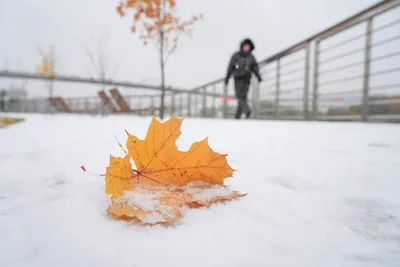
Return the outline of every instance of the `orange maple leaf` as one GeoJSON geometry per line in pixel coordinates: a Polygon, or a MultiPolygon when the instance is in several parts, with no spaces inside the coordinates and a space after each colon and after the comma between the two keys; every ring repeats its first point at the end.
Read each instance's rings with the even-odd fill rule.
{"type": "Polygon", "coordinates": [[[163,124],[153,117],[144,141],[128,133],[127,148],[126,156],[122,158],[111,157],[109,166],[106,172],[106,193],[111,194],[113,201],[107,211],[116,218],[135,221],[144,224],[153,224],[162,223],[171,224],[182,216],[180,209],[185,205],[191,207],[210,206],[213,202],[224,201],[246,196],[235,191],[230,191],[223,185],[225,179],[233,175],[234,169],[229,166],[225,155],[214,152],[209,146],[207,138],[199,142],[194,142],[188,151],[179,151],[175,144],[181,133],[180,129],[183,120],[173,116],[163,124]],[[143,207],[134,199],[143,194],[151,198],[152,208],[143,207]],[[136,165],[136,169],[132,169],[131,158],[136,165]]]}
{"type": "Polygon", "coordinates": [[[153,119],[148,130],[145,140],[141,140],[132,135],[128,134],[127,148],[129,152],[128,154],[134,161],[137,168],[136,176],[139,180],[141,177],[148,178],[162,182],[182,186],[192,181],[203,181],[212,184],[223,184],[225,178],[232,176],[234,171],[228,164],[226,158],[227,154],[220,154],[215,152],[209,147],[207,138],[202,141],[194,143],[189,150],[185,152],[179,151],[175,143],[181,133],[180,129],[183,119],[179,119],[174,116],[163,124],[153,117],[153,119]]]}
{"type": "Polygon", "coordinates": [[[116,158],[111,156],[110,159],[110,165],[107,169],[106,174],[106,193],[110,194],[114,197],[121,196],[125,190],[131,190],[135,188],[136,184],[132,179],[134,175],[131,165],[129,161],[129,157],[120,158],[116,158]]]}
{"type": "MultiPolygon", "coordinates": [[[[191,147],[188,151],[179,151],[175,143],[181,133],[180,129],[183,120],[173,116],[163,124],[153,117],[145,139],[141,140],[135,136],[127,132],[128,138],[127,143],[128,155],[124,158],[111,158],[110,166],[107,170],[106,176],[113,180],[119,175],[121,184],[126,184],[126,179],[135,179],[141,182],[154,184],[154,182],[172,185],[183,186],[193,181],[203,181],[212,184],[218,184],[223,185],[224,179],[232,176],[234,171],[228,164],[226,158],[227,154],[220,154],[213,151],[208,144],[208,138],[201,141],[193,143],[191,147]],[[136,169],[131,171],[129,158],[132,158],[136,165],[136,169]]],[[[110,182],[114,189],[107,187],[105,191],[114,195],[114,191],[117,195],[121,194],[120,189],[126,187],[123,185],[117,186],[110,182]]]]}

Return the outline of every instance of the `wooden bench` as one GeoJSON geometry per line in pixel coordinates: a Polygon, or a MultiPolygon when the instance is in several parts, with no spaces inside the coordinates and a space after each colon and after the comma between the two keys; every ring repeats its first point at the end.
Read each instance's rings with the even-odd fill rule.
{"type": "Polygon", "coordinates": [[[70,107],[69,106],[65,101],[63,98],[59,97],[49,97],[49,101],[57,110],[57,111],[70,113],[71,111],[70,107]]]}
{"type": "Polygon", "coordinates": [[[98,95],[102,101],[104,107],[109,107],[112,112],[117,112],[117,110],[115,106],[113,104],[111,100],[108,96],[104,90],[98,92],[98,95]]]}
{"type": "Polygon", "coordinates": [[[112,96],[116,101],[119,107],[119,112],[126,113],[128,113],[132,111],[128,104],[125,100],[120,93],[117,88],[114,88],[110,90],[110,92],[112,96]]]}

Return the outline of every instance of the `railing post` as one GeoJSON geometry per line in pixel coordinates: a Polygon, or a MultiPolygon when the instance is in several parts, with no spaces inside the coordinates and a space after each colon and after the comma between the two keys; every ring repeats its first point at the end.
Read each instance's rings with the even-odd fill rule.
{"type": "Polygon", "coordinates": [[[155,115],[154,104],[154,96],[151,96],[150,99],[150,115],[155,115]]]}
{"type": "MultiPolygon", "coordinates": [[[[50,79],[52,80],[49,80],[49,86],[48,90],[49,94],[49,97],[53,97],[53,94],[54,90],[53,92],[54,86],[54,79],[50,79]]],[[[48,113],[53,113],[53,110],[51,105],[49,105],[48,108],[48,113]]]]}
{"type": "Polygon", "coordinates": [[[303,109],[304,115],[304,120],[309,120],[309,71],[310,65],[309,63],[310,43],[308,43],[305,49],[305,71],[304,76],[304,88],[303,105],[304,103],[303,109]]]}
{"type": "Polygon", "coordinates": [[[164,107],[161,107],[159,103],[161,103],[160,97],[161,99],[161,94],[157,94],[155,98],[156,107],[160,108],[158,110],[158,111],[157,115],[160,116],[161,114],[161,110],[164,109],[164,112],[168,112],[167,111],[165,104],[164,107]]]}
{"type": "Polygon", "coordinates": [[[314,56],[314,66],[313,85],[313,95],[312,120],[317,120],[318,116],[318,86],[319,80],[318,82],[319,70],[319,49],[320,41],[318,40],[315,41],[314,56]]]}
{"type": "Polygon", "coordinates": [[[275,117],[277,120],[279,116],[279,112],[280,96],[280,58],[278,58],[277,61],[276,78],[276,85],[275,102],[275,117]]]}
{"type": "Polygon", "coordinates": [[[228,85],[224,85],[223,98],[223,118],[227,118],[228,116],[227,98],[228,96],[228,85]]]}
{"type": "Polygon", "coordinates": [[[191,117],[191,106],[192,92],[188,92],[187,107],[187,116],[190,117],[191,117]]]}
{"type": "MultiPolygon", "coordinates": [[[[85,100],[85,113],[90,113],[89,108],[90,108],[89,105],[89,100],[87,97],[85,100]]],[[[104,104],[102,104],[102,108],[104,111],[105,107],[104,104]]]]}
{"type": "Polygon", "coordinates": [[[175,108],[174,110],[175,102],[175,92],[171,92],[171,116],[174,115],[174,112],[175,108]]]}
{"type": "Polygon", "coordinates": [[[206,107],[207,109],[206,93],[206,87],[202,88],[202,117],[206,117],[206,112],[207,114],[206,107]]]}
{"type": "Polygon", "coordinates": [[[213,116],[214,117],[216,117],[217,112],[216,105],[216,84],[213,84],[212,90],[213,90],[212,104],[213,116]]]}
{"type": "Polygon", "coordinates": [[[252,110],[254,120],[259,118],[259,108],[260,104],[259,93],[259,86],[260,86],[255,76],[253,74],[252,79],[253,80],[252,83],[253,86],[252,91],[252,110]]]}
{"type": "MultiPolygon", "coordinates": [[[[142,96],[138,96],[138,103],[137,107],[139,110],[142,110],[143,106],[143,98],[142,96]]],[[[143,115],[142,114],[142,113],[143,112],[139,111],[139,116],[143,115]]],[[[130,106],[133,107],[132,103],[130,101],[130,106]]]]}
{"type": "Polygon", "coordinates": [[[365,46],[364,62],[363,79],[363,86],[362,107],[361,119],[364,123],[368,121],[369,113],[369,89],[370,63],[371,51],[372,29],[372,18],[371,18],[367,20],[366,25],[365,46]]]}
{"type": "Polygon", "coordinates": [[[197,90],[195,91],[194,92],[194,99],[195,97],[194,102],[194,107],[193,116],[196,117],[198,116],[198,111],[197,113],[198,105],[198,94],[197,90]]]}
{"type": "Polygon", "coordinates": [[[25,99],[24,102],[24,106],[22,107],[24,107],[22,111],[22,112],[26,113],[28,109],[28,104],[29,104],[28,100],[25,99]]]}
{"type": "Polygon", "coordinates": [[[179,114],[182,118],[183,114],[183,95],[181,92],[179,99],[179,114]]]}

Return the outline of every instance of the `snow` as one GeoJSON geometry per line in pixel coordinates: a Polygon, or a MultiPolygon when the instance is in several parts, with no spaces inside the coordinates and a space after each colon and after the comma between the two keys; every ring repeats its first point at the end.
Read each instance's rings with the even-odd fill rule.
{"type": "Polygon", "coordinates": [[[208,202],[219,197],[228,197],[232,195],[232,190],[226,187],[219,185],[210,185],[206,183],[193,182],[188,184],[188,185],[184,187],[185,191],[185,193],[192,194],[193,196],[193,200],[195,200],[203,202],[208,202]],[[198,187],[192,187],[198,185],[204,184],[207,188],[206,190],[202,189],[198,187]]]}
{"type": "Polygon", "coordinates": [[[146,227],[111,219],[105,211],[109,204],[109,198],[104,192],[104,178],[82,172],[79,167],[84,164],[86,169],[100,174],[104,172],[109,160],[109,154],[122,155],[114,136],[122,143],[126,140],[124,129],[140,137],[145,135],[150,119],[127,116],[94,117],[74,115],[24,115],[26,121],[0,130],[0,266],[35,266],[40,267],[67,266],[281,266],[327,267],[348,266],[400,266],[400,125],[381,124],[253,121],[190,119],[184,121],[178,147],[183,150],[189,149],[191,143],[208,136],[211,147],[219,153],[227,153],[231,166],[238,170],[232,179],[225,180],[232,190],[248,193],[246,197],[231,202],[216,204],[209,208],[188,209],[175,227],[158,226],[146,227]]]}
{"type": "Polygon", "coordinates": [[[115,199],[115,204],[126,204],[136,211],[139,209],[145,212],[145,214],[138,216],[143,223],[152,225],[159,223],[165,223],[167,218],[171,219],[175,217],[176,213],[168,206],[160,204],[160,198],[162,195],[162,191],[156,191],[141,187],[139,184],[134,191],[125,191],[123,195],[115,199]]]}
{"type": "Polygon", "coordinates": [[[116,203],[120,204],[124,204],[125,203],[132,207],[133,206],[137,207],[145,211],[148,211],[155,210],[156,206],[159,206],[159,193],[155,193],[148,190],[141,189],[141,190],[138,189],[134,191],[136,192],[129,191],[125,192],[124,195],[116,199],[116,203]]]}

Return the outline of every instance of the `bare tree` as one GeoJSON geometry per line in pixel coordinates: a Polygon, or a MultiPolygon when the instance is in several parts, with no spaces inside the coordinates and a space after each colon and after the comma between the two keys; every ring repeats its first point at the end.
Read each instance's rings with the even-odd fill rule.
{"type": "MultiPolygon", "coordinates": [[[[119,64],[114,61],[114,57],[110,54],[110,50],[108,48],[108,38],[107,36],[97,40],[91,48],[87,48],[85,52],[92,69],[91,73],[94,73],[95,78],[99,79],[101,83],[101,89],[104,90],[104,84],[106,80],[114,76],[119,66],[119,64]]],[[[99,108],[103,114],[111,112],[110,107],[106,107],[102,105],[99,108]]]]}
{"type": "Polygon", "coordinates": [[[112,56],[110,55],[110,51],[107,47],[108,38],[102,38],[102,40],[96,42],[94,46],[90,49],[86,49],[86,54],[89,61],[91,65],[92,71],[95,75],[95,78],[99,79],[102,83],[102,87],[104,86],[104,82],[115,74],[120,64],[114,61],[112,56]]]}

